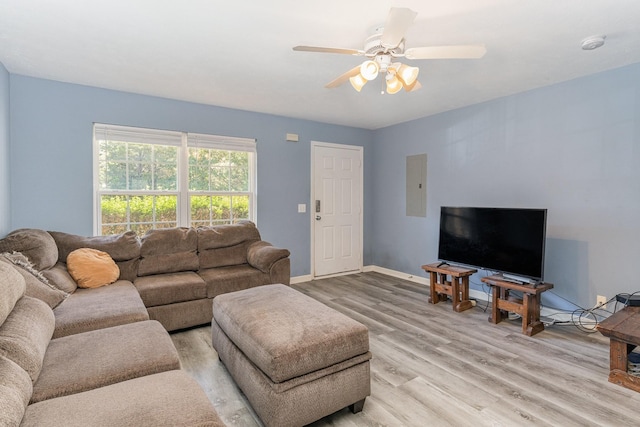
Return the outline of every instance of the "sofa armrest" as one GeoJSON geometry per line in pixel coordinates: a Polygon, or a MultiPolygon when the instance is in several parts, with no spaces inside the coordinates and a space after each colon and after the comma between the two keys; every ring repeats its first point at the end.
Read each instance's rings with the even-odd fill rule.
{"type": "Polygon", "coordinates": [[[287,258],[290,254],[289,250],[275,247],[269,243],[264,241],[258,241],[250,245],[247,251],[247,261],[252,267],[256,268],[265,273],[269,273],[272,265],[280,259],[287,258]]]}

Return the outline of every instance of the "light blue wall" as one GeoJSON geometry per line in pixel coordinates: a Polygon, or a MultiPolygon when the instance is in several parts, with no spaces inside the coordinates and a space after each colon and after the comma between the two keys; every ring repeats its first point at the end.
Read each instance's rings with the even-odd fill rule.
{"type": "MultiPolygon", "coordinates": [[[[438,212],[441,205],[540,207],[548,209],[546,279],[557,286],[545,302],[554,306],[568,306],[561,298],[586,306],[593,306],[597,294],[608,296],[640,289],[634,265],[640,258],[640,167],[640,64],[373,131],[337,126],[80,86],[0,73],[0,82],[10,85],[11,151],[11,180],[11,213],[0,207],[0,217],[10,218],[10,228],[35,227],[89,235],[92,231],[91,125],[94,121],[108,123],[258,138],[258,223],[264,238],[292,251],[292,276],[310,273],[310,243],[309,214],[296,214],[297,203],[310,203],[310,140],[365,146],[365,170],[364,265],[370,264],[425,277],[420,265],[437,259],[438,212]],[[428,154],[428,218],[405,217],[405,156],[423,153],[428,154]],[[300,143],[284,143],[284,133],[299,133],[300,143]]],[[[7,143],[0,140],[0,167],[6,164],[7,143]]],[[[0,196],[7,197],[7,178],[0,177],[0,196]]],[[[9,98],[5,92],[0,99],[6,110],[9,98]]],[[[474,276],[474,287],[478,288],[479,277],[474,276]]]]}
{"type": "MultiPolygon", "coordinates": [[[[364,146],[365,156],[369,154],[372,131],[197,104],[12,75],[11,83],[11,161],[15,166],[11,172],[12,207],[11,228],[29,227],[63,231],[84,235],[92,235],[92,123],[96,122],[243,137],[257,138],[258,154],[258,225],[263,238],[292,252],[292,276],[310,274],[310,208],[305,215],[297,213],[298,203],[310,203],[310,140],[364,146]],[[299,133],[300,143],[284,142],[286,133],[299,133]]],[[[365,200],[371,196],[365,189],[365,200]]]]}
{"type": "Polygon", "coordinates": [[[2,63],[0,63],[0,236],[3,236],[10,231],[10,183],[9,142],[10,120],[10,104],[9,89],[10,75],[2,63]]]}
{"type": "Polygon", "coordinates": [[[554,294],[547,297],[547,304],[562,305],[561,297],[586,307],[594,306],[597,294],[611,297],[618,293],[640,290],[637,266],[640,259],[640,64],[631,66],[382,129],[375,133],[370,169],[377,171],[372,180],[375,197],[370,208],[373,234],[371,260],[374,264],[424,277],[420,265],[437,260],[439,210],[442,205],[467,206],[533,207],[548,209],[547,248],[545,280],[555,284],[554,294]],[[427,218],[405,217],[405,156],[426,153],[428,157],[427,182],[427,218]]]}

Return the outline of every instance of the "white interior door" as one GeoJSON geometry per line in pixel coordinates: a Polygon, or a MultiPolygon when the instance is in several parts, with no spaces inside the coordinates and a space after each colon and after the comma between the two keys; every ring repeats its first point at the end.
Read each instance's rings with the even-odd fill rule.
{"type": "Polygon", "coordinates": [[[362,270],[362,203],[363,147],[332,144],[312,143],[312,204],[314,277],[362,270]]]}

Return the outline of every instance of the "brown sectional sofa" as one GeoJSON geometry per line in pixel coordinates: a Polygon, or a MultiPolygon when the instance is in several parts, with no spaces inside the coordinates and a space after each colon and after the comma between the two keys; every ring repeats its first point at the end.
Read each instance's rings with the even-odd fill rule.
{"type": "Polygon", "coordinates": [[[56,325],[54,337],[95,329],[101,326],[113,326],[149,318],[158,321],[169,331],[210,323],[212,318],[212,300],[216,295],[266,284],[279,283],[290,284],[290,263],[288,250],[275,247],[263,240],[253,222],[245,221],[237,224],[197,228],[176,228],[152,230],[140,238],[133,231],[118,235],[87,237],[60,232],[29,229],[16,230],[0,241],[0,252],[22,252],[49,283],[70,295],[55,309],[56,325]],[[81,248],[92,248],[108,253],[119,267],[120,275],[117,282],[106,287],[91,289],[79,288],[67,270],[66,261],[70,252],[81,248]]]}
{"type": "Polygon", "coordinates": [[[50,306],[42,300],[26,295],[25,279],[12,264],[2,261],[0,265],[0,375],[0,426],[114,426],[118,425],[155,426],[224,426],[204,392],[190,376],[181,370],[177,352],[167,332],[157,321],[147,320],[94,330],[52,339],[55,326],[55,316],[50,306]]]}
{"type": "Polygon", "coordinates": [[[212,322],[212,298],[223,293],[271,283],[289,283],[289,252],[263,242],[253,222],[202,228],[178,228],[154,230],[139,238],[132,232],[111,236],[85,237],[64,233],[30,229],[17,230],[0,240],[0,425],[192,425],[213,426],[222,425],[206,396],[195,381],[181,371],[176,350],[166,332],[212,322]],[[119,267],[120,275],[116,283],[92,289],[78,288],[67,269],[66,261],[69,253],[80,248],[92,248],[107,252],[119,267]]]}

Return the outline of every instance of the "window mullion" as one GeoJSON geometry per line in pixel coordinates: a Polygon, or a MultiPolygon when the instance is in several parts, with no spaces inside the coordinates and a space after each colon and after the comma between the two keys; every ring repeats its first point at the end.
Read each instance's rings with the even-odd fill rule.
{"type": "Polygon", "coordinates": [[[178,188],[179,192],[178,221],[178,225],[184,227],[189,227],[191,221],[189,189],[189,161],[187,133],[183,133],[180,148],[178,155],[178,171],[179,179],[178,188]]]}

